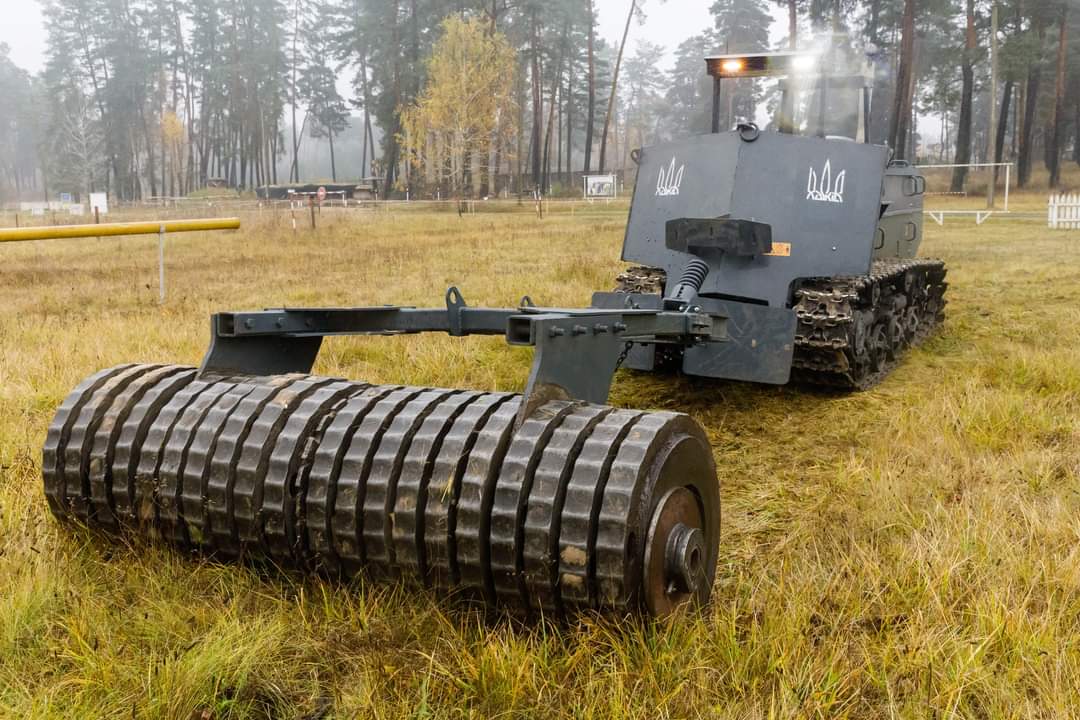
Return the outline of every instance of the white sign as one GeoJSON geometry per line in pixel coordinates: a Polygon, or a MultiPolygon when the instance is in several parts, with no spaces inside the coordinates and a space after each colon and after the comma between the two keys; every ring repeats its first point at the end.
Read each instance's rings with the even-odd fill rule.
{"type": "Polygon", "coordinates": [[[89,205],[91,209],[97,208],[99,213],[103,215],[108,213],[108,202],[106,193],[90,193],[89,197],[90,199],[89,205]]]}
{"type": "Polygon", "coordinates": [[[587,199],[606,198],[615,198],[617,194],[617,186],[616,177],[613,173],[604,175],[588,175],[584,177],[584,196],[587,199]]]}
{"type": "Polygon", "coordinates": [[[685,167],[685,164],[681,165],[676,169],[676,159],[673,157],[668,168],[661,166],[657,181],[656,192],[656,197],[678,196],[685,167]]]}

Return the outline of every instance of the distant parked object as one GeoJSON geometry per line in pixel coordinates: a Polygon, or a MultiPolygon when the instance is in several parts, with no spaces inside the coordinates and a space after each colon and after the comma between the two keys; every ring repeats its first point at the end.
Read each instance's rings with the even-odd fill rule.
{"type": "Polygon", "coordinates": [[[355,183],[317,183],[277,185],[273,185],[261,187],[256,190],[258,198],[272,200],[287,200],[302,196],[315,196],[321,188],[325,188],[326,195],[333,197],[341,197],[347,200],[377,200],[379,193],[379,178],[367,178],[355,183]]]}

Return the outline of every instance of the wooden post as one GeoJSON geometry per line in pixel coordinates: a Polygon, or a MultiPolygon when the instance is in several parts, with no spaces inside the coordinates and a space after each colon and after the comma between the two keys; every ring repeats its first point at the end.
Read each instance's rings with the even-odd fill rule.
{"type": "Polygon", "coordinates": [[[308,199],[310,214],[311,226],[313,230],[316,229],[316,219],[314,197],[313,199],[310,195],[308,199]]]}

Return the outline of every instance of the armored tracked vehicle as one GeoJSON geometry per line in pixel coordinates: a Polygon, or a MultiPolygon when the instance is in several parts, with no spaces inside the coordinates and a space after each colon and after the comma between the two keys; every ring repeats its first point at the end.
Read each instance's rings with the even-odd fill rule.
{"type": "MultiPolygon", "coordinates": [[[[585,611],[666,615],[683,604],[707,602],[718,561],[720,502],[714,458],[703,429],[686,414],[617,409],[604,404],[619,365],[646,370],[676,368],[693,375],[782,384],[792,379],[860,389],[879,381],[906,348],[923,337],[942,319],[945,270],[940,262],[915,258],[921,237],[921,177],[908,165],[889,161],[887,148],[847,139],[795,135],[791,117],[780,119],[778,133],[750,125],[643,149],[622,257],[643,267],[623,274],[618,292],[597,292],[591,308],[538,308],[526,296],[517,308],[470,308],[455,287],[446,292],[444,307],[284,308],[213,315],[210,347],[199,369],[170,365],[121,365],[90,376],[62,402],[50,427],[43,454],[44,489],[53,514],[114,532],[138,529],[189,551],[221,559],[252,558],[336,576],[402,577],[521,614],[563,616],[585,611]],[[531,370],[522,394],[376,385],[310,375],[324,336],[351,334],[389,335],[422,332],[503,335],[510,344],[535,347],[531,370]]],[[[716,80],[750,73],[783,74],[800,59],[793,55],[710,57],[707,65],[716,80]]],[[[848,78],[817,81],[820,108],[834,84],[863,94],[856,127],[864,127],[869,90],[848,78]]],[[[714,103],[714,130],[719,131],[719,100],[714,103]]]]}

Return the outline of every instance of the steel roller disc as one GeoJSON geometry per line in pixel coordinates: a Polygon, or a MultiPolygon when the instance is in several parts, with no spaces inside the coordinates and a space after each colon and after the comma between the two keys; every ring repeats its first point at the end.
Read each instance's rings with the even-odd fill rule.
{"type": "Polygon", "coordinates": [[[716,569],[719,539],[720,513],[718,486],[711,464],[702,461],[701,437],[681,434],[669,441],[655,462],[656,474],[648,479],[651,503],[646,530],[643,564],[642,594],[647,612],[654,617],[665,617],[687,602],[702,605],[708,602],[716,569]]]}
{"type": "Polygon", "coordinates": [[[447,435],[451,432],[456,421],[474,401],[481,397],[481,392],[463,391],[447,397],[436,406],[413,436],[399,473],[393,510],[392,537],[395,565],[399,572],[411,574],[421,581],[427,578],[423,511],[426,503],[429,484],[436,460],[447,435]]]}
{"type": "MultiPolygon", "coordinates": [[[[350,399],[354,398],[368,388],[366,384],[357,383],[355,392],[329,406],[318,417],[310,434],[304,438],[295,479],[292,514],[294,526],[291,532],[291,544],[288,550],[288,557],[281,559],[291,561],[297,568],[306,569],[311,565],[312,557],[307,544],[307,514],[306,501],[310,475],[317,451],[320,446],[327,431],[340,411],[350,399]]],[[[264,535],[266,535],[269,549],[273,558],[275,540],[264,522],[264,535]]]]}
{"type": "Polygon", "coordinates": [[[91,446],[97,429],[113,402],[132,381],[157,366],[135,365],[113,375],[94,391],[82,406],[71,428],[61,459],[60,469],[65,487],[64,494],[69,514],[85,522],[88,518],[90,507],[89,467],[91,446]]]}
{"type": "Polygon", "coordinates": [[[382,436],[374,453],[366,479],[362,511],[363,544],[366,569],[370,572],[389,573],[394,563],[392,531],[393,527],[393,514],[398,478],[412,439],[423,422],[441,402],[458,391],[432,389],[422,392],[404,406],[382,436]]]}
{"type": "Polygon", "coordinates": [[[183,488],[183,473],[188,451],[200,428],[220,400],[228,409],[254,389],[250,384],[221,381],[215,383],[200,393],[178,418],[166,440],[157,474],[157,488],[156,497],[159,531],[163,537],[183,548],[189,547],[186,526],[184,522],[181,493],[183,488]]]}
{"type": "Polygon", "coordinates": [[[581,406],[577,403],[566,401],[550,401],[535,410],[516,430],[497,475],[493,492],[488,531],[488,565],[492,574],[488,582],[493,587],[498,604],[512,609],[528,611],[529,604],[523,571],[523,538],[527,504],[534,480],[534,474],[549,440],[568,416],[581,406]]]}
{"type": "Polygon", "coordinates": [[[566,611],[596,608],[597,604],[594,564],[598,517],[603,496],[603,489],[612,463],[623,439],[643,415],[639,411],[615,410],[599,423],[585,442],[574,464],[564,497],[559,531],[558,574],[558,601],[566,611]]]}
{"type": "Polygon", "coordinates": [[[337,490],[337,484],[346,452],[353,436],[369,413],[386,395],[401,388],[397,386],[372,386],[347,402],[337,413],[334,419],[327,428],[312,460],[304,501],[305,509],[304,522],[306,530],[306,554],[324,570],[335,573],[341,569],[334,544],[332,522],[337,490]]]}
{"type": "MultiPolygon", "coordinates": [[[[225,490],[218,495],[225,501],[217,506],[218,515],[224,519],[223,525],[210,525],[217,543],[228,553],[251,551],[256,554],[264,554],[262,527],[262,508],[265,476],[275,441],[287,422],[289,416],[302,402],[319,389],[333,383],[334,379],[302,375],[275,376],[275,387],[262,398],[247,424],[240,440],[241,450],[230,477],[218,485],[225,490]]],[[[211,496],[211,508],[215,499],[211,496]]]]}
{"type": "Polygon", "coordinates": [[[210,543],[210,520],[208,510],[208,499],[211,467],[218,443],[230,424],[236,425],[235,419],[245,417],[247,408],[259,403],[258,398],[265,394],[265,389],[255,377],[248,381],[221,396],[199,424],[191,441],[181,475],[181,513],[185,524],[188,540],[192,547],[207,547],[210,543]]]}
{"type": "MultiPolygon", "coordinates": [[[[712,560],[704,567],[712,567],[707,584],[711,586],[719,537],[719,506],[715,467],[707,440],[700,426],[686,415],[662,412],[645,414],[622,442],[608,475],[597,525],[595,568],[600,607],[623,613],[641,608],[645,546],[655,504],[673,487],[687,487],[700,498],[702,521],[708,523],[699,542],[712,560]]],[[[646,594],[655,596],[657,589],[651,586],[646,594]]],[[[663,537],[656,541],[666,543],[669,538],[663,537]]]]}
{"type": "Polygon", "coordinates": [[[306,446],[324,415],[341,402],[363,391],[367,386],[357,383],[338,381],[320,387],[310,394],[290,413],[273,446],[263,482],[262,507],[263,539],[266,550],[274,559],[292,564],[299,563],[299,555],[294,556],[293,551],[296,547],[296,499],[299,489],[298,480],[306,446]]]}
{"type": "Polygon", "coordinates": [[[471,593],[480,595],[489,606],[494,605],[495,599],[489,560],[489,546],[490,518],[496,480],[511,440],[520,399],[516,399],[501,406],[485,423],[467,457],[458,497],[454,537],[459,586],[471,593]]]}
{"type": "Polygon", "coordinates": [[[455,547],[455,532],[458,500],[462,481],[471,452],[479,434],[492,415],[508,404],[513,404],[512,412],[516,413],[519,400],[513,394],[485,393],[469,404],[455,420],[444,438],[432,465],[426,495],[420,502],[416,513],[424,519],[421,530],[423,536],[422,557],[418,560],[428,582],[435,587],[448,588],[457,583],[458,574],[455,547]]]}
{"type": "Polygon", "coordinates": [[[66,447],[72,427],[82,408],[99,388],[115,375],[132,367],[131,363],[99,371],[85,380],[66,396],[57,410],[49,427],[43,450],[43,479],[46,498],[51,511],[58,517],[66,517],[68,513],[65,499],[66,493],[62,467],[66,447]]]}
{"type": "Polygon", "coordinates": [[[522,569],[531,607],[547,613],[562,614],[562,609],[558,594],[558,554],[562,513],[567,487],[576,461],[584,445],[597,425],[614,410],[608,407],[593,405],[579,406],[565,419],[549,440],[534,474],[523,526],[522,547],[522,569]]]}
{"type": "Polygon", "coordinates": [[[133,480],[128,481],[133,487],[132,506],[133,522],[146,528],[151,535],[158,536],[157,518],[157,475],[164,453],[165,445],[174,425],[192,402],[205,390],[214,384],[210,381],[194,380],[178,391],[152,420],[144,441],[138,449],[138,459],[132,459],[136,467],[133,480]]]}
{"type": "Polygon", "coordinates": [[[136,521],[135,510],[135,477],[142,447],[156,418],[177,393],[184,389],[195,379],[195,368],[184,368],[180,373],[167,377],[148,389],[132,410],[125,422],[115,448],[111,472],[110,491],[116,518],[123,524],[133,525],[136,521]]]}
{"type": "Polygon", "coordinates": [[[118,526],[112,489],[112,467],[116,453],[126,422],[145,394],[162,380],[183,372],[184,368],[174,365],[155,367],[132,381],[114,401],[102,419],[94,436],[89,456],[88,477],[90,488],[90,516],[87,520],[94,525],[109,530],[116,530],[118,526]]]}
{"type": "Polygon", "coordinates": [[[411,400],[424,391],[423,388],[408,387],[393,391],[375,405],[353,435],[343,460],[338,480],[334,509],[331,523],[337,556],[345,573],[350,576],[356,575],[363,570],[365,559],[363,540],[363,515],[362,510],[366,492],[366,483],[374,455],[383,436],[397,415],[411,400]]]}

